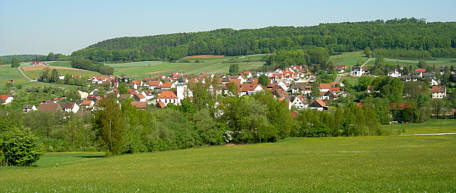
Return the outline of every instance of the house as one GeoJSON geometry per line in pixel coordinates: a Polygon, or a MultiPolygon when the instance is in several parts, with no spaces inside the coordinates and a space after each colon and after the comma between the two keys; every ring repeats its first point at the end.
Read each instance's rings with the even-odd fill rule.
{"type": "Polygon", "coordinates": [[[293,106],[294,107],[299,110],[304,109],[308,107],[308,100],[301,95],[299,95],[295,97],[294,98],[289,104],[289,108],[290,110],[293,106]]]}
{"type": "Polygon", "coordinates": [[[87,91],[83,90],[78,90],[78,94],[79,94],[81,100],[83,100],[87,99],[87,98],[89,95],[87,91]]]}
{"type": "Polygon", "coordinates": [[[175,85],[171,82],[165,82],[159,87],[163,90],[170,90],[171,88],[175,88],[175,85]]]}
{"type": "Polygon", "coordinates": [[[432,98],[435,99],[444,99],[442,98],[446,97],[446,87],[444,86],[433,86],[432,89],[432,98]]]}
{"type": "Polygon", "coordinates": [[[149,89],[154,90],[156,88],[161,86],[162,84],[162,82],[160,81],[149,81],[147,85],[148,85],[149,89]]]}
{"type": "Polygon", "coordinates": [[[72,102],[63,102],[65,103],[60,103],[61,108],[66,112],[69,113],[77,113],[79,109],[79,107],[76,103],[72,102]]]}
{"type": "Polygon", "coordinates": [[[240,96],[256,94],[256,93],[264,90],[262,86],[258,84],[254,83],[244,83],[246,84],[242,84],[240,88],[240,92],[239,94],[240,96]]]}
{"type": "Polygon", "coordinates": [[[61,108],[60,104],[56,103],[41,103],[38,108],[39,111],[48,112],[56,113],[59,112],[63,112],[62,108],[61,108]]]}
{"type": "Polygon", "coordinates": [[[291,90],[292,94],[305,94],[303,93],[306,89],[306,85],[304,84],[294,84],[291,86],[291,90]]]}
{"type": "Polygon", "coordinates": [[[147,102],[133,101],[132,100],[131,105],[136,107],[136,109],[146,109],[147,107],[147,102]]]}
{"type": "Polygon", "coordinates": [[[95,103],[93,100],[83,100],[80,105],[82,108],[88,109],[93,107],[95,103]]]}
{"type": "Polygon", "coordinates": [[[328,92],[330,90],[331,86],[329,83],[321,83],[319,89],[321,90],[319,91],[325,93],[328,92]]]}
{"type": "Polygon", "coordinates": [[[396,69],[395,70],[388,73],[388,76],[395,78],[397,78],[401,77],[401,73],[396,69]]]}
{"type": "Polygon", "coordinates": [[[147,101],[144,95],[137,93],[133,95],[135,100],[141,102],[146,102],[147,101]]]}
{"type": "Polygon", "coordinates": [[[157,98],[157,103],[160,102],[162,102],[166,106],[170,103],[177,105],[181,104],[180,103],[177,96],[174,92],[170,91],[162,91],[157,98]]]}
{"type": "Polygon", "coordinates": [[[351,74],[352,76],[356,76],[359,77],[365,74],[366,72],[365,68],[363,67],[358,66],[354,66],[353,68],[352,66],[351,74]]]}
{"type": "Polygon", "coordinates": [[[13,100],[13,96],[8,94],[4,95],[0,95],[0,100],[1,104],[5,105],[6,104],[11,103],[13,100]]]}
{"type": "Polygon", "coordinates": [[[137,89],[141,86],[143,86],[143,82],[140,80],[133,80],[132,79],[131,84],[134,89],[137,89]]]}
{"type": "Polygon", "coordinates": [[[327,108],[325,101],[324,103],[321,99],[318,99],[314,101],[309,105],[310,109],[315,110],[321,111],[326,110],[328,110],[328,106],[327,108]]]}
{"type": "Polygon", "coordinates": [[[23,108],[23,112],[25,112],[36,111],[37,109],[35,105],[24,105],[23,108]]]}
{"type": "Polygon", "coordinates": [[[341,73],[345,72],[346,66],[344,65],[337,65],[333,68],[338,72],[341,73]]]}

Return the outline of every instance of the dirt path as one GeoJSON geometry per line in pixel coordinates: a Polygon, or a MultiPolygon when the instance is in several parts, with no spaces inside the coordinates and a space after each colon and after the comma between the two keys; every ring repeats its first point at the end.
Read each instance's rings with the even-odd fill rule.
{"type": "Polygon", "coordinates": [[[18,70],[24,77],[25,78],[30,82],[35,82],[38,80],[34,80],[27,76],[23,71],[20,66],[17,68],[18,70]]]}

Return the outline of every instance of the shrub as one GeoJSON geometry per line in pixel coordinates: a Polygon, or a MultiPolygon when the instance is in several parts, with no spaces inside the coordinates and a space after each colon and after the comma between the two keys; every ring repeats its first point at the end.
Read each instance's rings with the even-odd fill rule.
{"type": "Polygon", "coordinates": [[[9,128],[8,130],[1,133],[0,136],[0,157],[2,165],[19,166],[29,166],[38,160],[42,154],[41,149],[41,145],[38,140],[31,132],[28,128],[23,129],[15,128],[9,128]]]}

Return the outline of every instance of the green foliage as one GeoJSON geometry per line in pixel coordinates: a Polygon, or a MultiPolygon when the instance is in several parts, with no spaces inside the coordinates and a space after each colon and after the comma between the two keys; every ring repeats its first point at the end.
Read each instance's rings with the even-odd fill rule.
{"type": "Polygon", "coordinates": [[[372,50],[368,47],[367,46],[364,50],[364,52],[365,56],[369,58],[372,57],[372,50]]]}
{"type": "Polygon", "coordinates": [[[432,57],[431,53],[429,51],[425,50],[402,49],[395,48],[397,49],[375,49],[374,52],[375,57],[380,57],[380,56],[384,57],[395,58],[406,58],[423,59],[421,58],[427,59],[431,59],[432,57]]]}
{"type": "Polygon", "coordinates": [[[119,94],[127,94],[129,93],[127,84],[123,82],[120,82],[118,88],[119,94]]]}
{"type": "Polygon", "coordinates": [[[284,68],[293,65],[306,65],[310,67],[312,66],[314,72],[318,72],[320,68],[321,69],[327,69],[327,64],[329,59],[329,55],[327,49],[321,48],[312,48],[304,50],[294,50],[290,51],[282,50],[275,52],[267,58],[265,65],[272,69],[279,68],[284,68]]]}
{"type": "Polygon", "coordinates": [[[0,165],[19,166],[29,166],[38,160],[42,154],[41,149],[41,145],[38,139],[32,134],[30,130],[26,128],[21,128],[11,127],[4,131],[0,131],[0,165]]]}
{"type": "Polygon", "coordinates": [[[240,72],[239,69],[239,64],[231,64],[229,68],[229,74],[238,74],[240,72]]]}
{"type": "MultiPolygon", "coordinates": [[[[232,56],[271,53],[278,50],[292,50],[305,47],[323,47],[328,49],[330,53],[362,50],[368,47],[373,50],[382,49],[398,49],[405,50],[426,50],[424,51],[415,51],[421,54],[419,58],[423,58],[421,52],[430,53],[441,56],[454,56],[454,52],[450,50],[455,48],[455,37],[453,31],[456,31],[456,25],[452,22],[419,22],[414,18],[405,18],[398,20],[336,23],[305,27],[270,27],[258,29],[245,29],[241,30],[221,29],[206,32],[190,33],[183,33],[138,37],[128,37],[116,38],[100,42],[83,49],[73,52],[71,56],[80,56],[95,61],[120,61],[163,60],[174,61],[186,56],[204,54],[232,56]]],[[[376,56],[380,51],[374,51],[376,56]]],[[[391,55],[397,52],[392,50],[391,55]]]]}
{"type": "Polygon", "coordinates": [[[95,115],[93,121],[92,126],[96,134],[97,139],[101,146],[105,150],[107,155],[116,155],[122,153],[124,150],[125,136],[126,130],[125,125],[125,121],[122,115],[119,104],[117,104],[115,98],[109,97],[111,98],[104,99],[100,101],[97,107],[103,109],[98,111],[93,114],[95,115]]]}
{"type": "Polygon", "coordinates": [[[79,57],[73,57],[71,63],[71,67],[81,69],[93,71],[98,72],[105,75],[112,75],[114,71],[112,67],[103,65],[102,63],[94,63],[93,61],[79,57]]]}
{"type": "Polygon", "coordinates": [[[15,57],[14,56],[11,60],[11,66],[12,68],[16,68],[20,66],[20,64],[19,60],[15,57]]]}
{"type": "Polygon", "coordinates": [[[265,87],[267,87],[269,84],[269,78],[265,75],[264,74],[262,75],[258,78],[258,82],[265,87]]]}

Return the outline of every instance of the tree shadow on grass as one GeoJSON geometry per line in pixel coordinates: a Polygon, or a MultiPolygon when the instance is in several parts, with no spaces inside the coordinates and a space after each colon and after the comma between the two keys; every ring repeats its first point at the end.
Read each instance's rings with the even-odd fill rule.
{"type": "Polygon", "coordinates": [[[106,156],[104,155],[79,155],[75,157],[84,158],[106,158],[106,156]]]}

